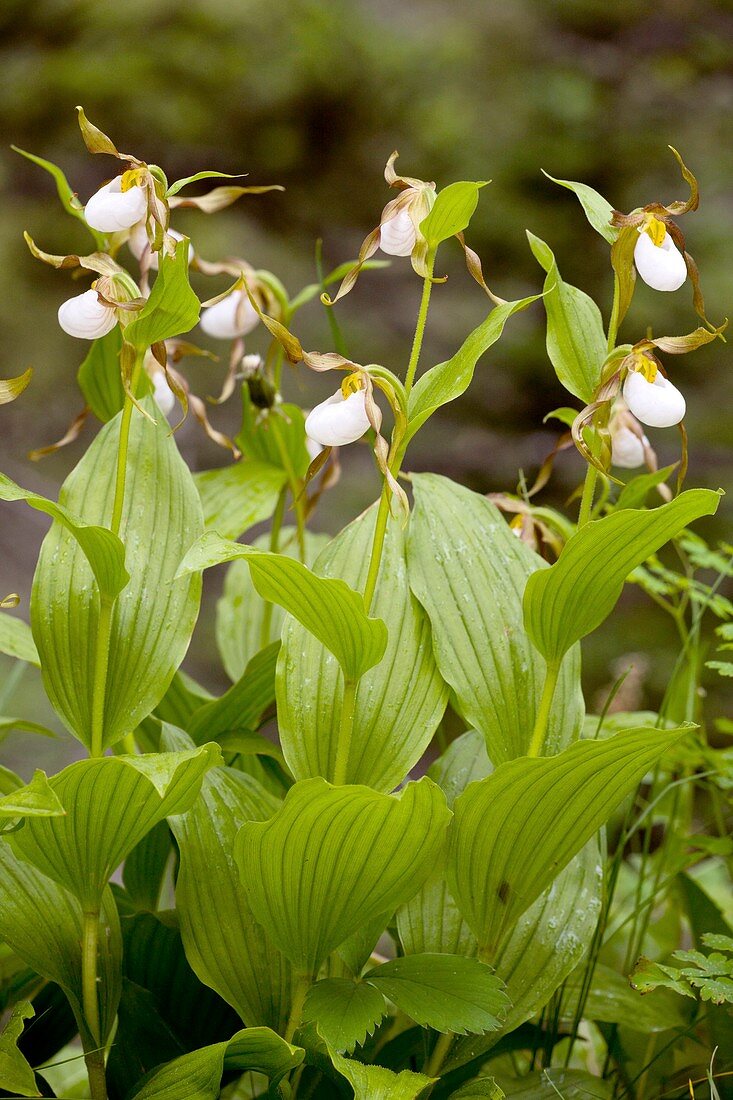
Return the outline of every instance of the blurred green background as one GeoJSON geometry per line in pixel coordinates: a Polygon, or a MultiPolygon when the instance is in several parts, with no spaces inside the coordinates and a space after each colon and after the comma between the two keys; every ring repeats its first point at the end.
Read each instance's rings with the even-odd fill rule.
{"type": "MultiPolygon", "coordinates": [[[[276,273],[293,293],[313,276],[314,241],[321,236],[328,265],[353,257],[390,196],[381,174],[390,151],[400,149],[400,170],[444,185],[456,179],[490,179],[468,234],[490,285],[506,299],[540,290],[543,276],[528,250],[524,230],[530,229],[553,245],[563,277],[594,295],[607,318],[611,284],[607,246],[588,226],[574,197],[539,173],[590,182],[621,210],[687,194],[666,144],[675,144],[700,179],[702,208],[682,221],[689,249],[699,262],[710,317],[717,321],[730,312],[733,76],[733,5],[715,0],[511,0],[317,0],[186,0],[125,0],[124,4],[81,0],[5,0],[0,7],[0,69],[5,133],[0,161],[0,315],[4,378],[35,366],[35,377],[22,399],[1,411],[0,468],[27,486],[51,494],[81,453],[82,441],[37,465],[26,460],[27,451],[59,438],[82,404],[73,376],[87,348],[60,332],[56,307],[75,290],[68,276],[32,261],[21,239],[26,228],[47,251],[66,252],[84,244],[83,231],[61,212],[50,177],[8,150],[11,142],[61,164],[83,201],[117,169],[111,160],[86,154],[73,112],[76,103],[124,149],[163,166],[171,179],[205,168],[249,172],[249,183],[281,183],[287,191],[244,200],[216,218],[185,210],[175,221],[207,259],[234,253],[276,273]]],[[[511,321],[504,339],[483,359],[470,395],[437,416],[413,449],[408,466],[445,472],[480,491],[515,488],[520,468],[531,477],[557,436],[541,419],[548,410],[568,402],[545,356],[543,309],[538,306],[511,321]]],[[[396,260],[388,271],[367,274],[337,310],[353,358],[404,371],[421,287],[406,260],[396,260]]],[[[668,366],[688,399],[691,456],[689,484],[730,485],[732,381],[727,347],[719,342],[668,366]]],[[[650,664],[639,702],[655,704],[670,672],[675,640],[670,626],[640,593],[631,591],[607,628],[585,647],[589,697],[611,678],[610,665],[632,649],[650,664]]],[[[445,245],[438,265],[449,281],[436,289],[422,366],[446,359],[487,311],[488,301],[466,274],[458,248],[445,245]]],[[[35,556],[48,521],[21,506],[4,506],[0,515],[1,593],[19,591],[25,616],[35,556]]],[[[689,286],[674,295],[657,294],[641,284],[621,336],[633,343],[651,326],[656,334],[682,333],[696,327],[689,286]]],[[[378,486],[366,447],[345,452],[342,480],[320,511],[315,525],[334,532],[377,494],[378,486]]],[[[212,688],[225,686],[212,658],[212,602],[222,578],[211,577],[209,603],[186,666],[212,688]]],[[[184,455],[196,470],[227,461],[190,422],[177,436],[184,455]]],[[[297,330],[306,347],[329,350],[328,327],[317,300],[299,316],[297,330]]],[[[546,500],[561,504],[582,477],[582,462],[574,452],[562,456],[546,500]]],[[[333,381],[300,373],[287,379],[289,397],[310,406],[334,388],[333,381]]],[[[223,369],[190,361],[186,372],[197,393],[214,393],[223,369]]],[[[13,705],[44,717],[36,676],[29,672],[13,705]]],[[[662,463],[677,459],[678,435],[671,431],[652,433],[662,463]]],[[[211,414],[218,427],[236,431],[236,399],[211,414]]],[[[722,708],[721,683],[711,679],[712,704],[722,708]]],[[[263,350],[262,334],[253,334],[247,350],[263,350]]],[[[220,288],[198,283],[202,298],[220,288]]],[[[707,530],[725,534],[725,518],[707,530]]]]}

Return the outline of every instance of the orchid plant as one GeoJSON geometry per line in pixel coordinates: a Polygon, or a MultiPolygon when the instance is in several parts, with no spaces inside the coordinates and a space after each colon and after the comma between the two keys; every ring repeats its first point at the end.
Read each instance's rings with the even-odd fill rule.
{"type": "MultiPolygon", "coordinates": [[[[88,345],[78,376],[85,409],[56,447],[74,442],[89,416],[103,425],[52,502],[0,476],[0,500],[25,503],[51,517],[30,592],[30,617],[0,611],[0,651],[41,670],[44,689],[62,724],[88,755],[50,777],[0,771],[0,990],[9,1016],[0,1039],[0,1085],[8,1095],[181,1100],[355,1098],[648,1097],[705,1077],[715,1044],[723,1061],[731,991],[728,958],[696,953],[689,973],[669,965],[689,943],[730,948],[730,929],[719,900],[731,850],[725,834],[731,751],[709,743],[699,688],[705,612],[726,620],[733,610],[719,585],[732,572],[727,550],[711,548],[688,527],[718,508],[718,491],[682,488],[686,461],[660,470],[645,429],[682,425],[686,403],[660,360],[724,337],[705,317],[697,272],[673,218],[698,206],[697,182],[676,153],[691,199],[620,214],[588,185],[564,180],[609,248],[615,288],[607,329],[595,302],[562,279],[551,247],[530,233],[530,247],[547,276],[540,292],[509,302],[488,289],[479,258],[464,239],[485,182],[429,183],[396,173],[394,153],[385,172],[393,197],[356,257],[291,296],[279,278],[236,257],[213,261],[170,223],[181,206],[211,214],[262,188],[227,183],[190,198],[190,186],[224,174],[205,170],[170,184],[163,169],[120,150],[78,109],[85,146],[123,168],[82,204],[58,166],[24,153],[53,176],[64,210],[88,228],[89,254],[47,254],[27,235],[34,257],[92,281],[57,311],[62,330],[88,345]],[[553,412],[568,427],[531,488],[486,498],[440,475],[410,472],[408,446],[430,418],[467,392],[478,364],[516,313],[543,305],[549,361],[576,406],[553,412]],[[614,707],[615,684],[599,713],[586,713],[580,678],[580,642],[610,616],[627,580],[639,585],[674,617],[684,642],[659,711],[614,707]],[[398,263],[409,257],[423,289],[406,369],[350,360],[333,310],[380,251],[398,263]],[[448,361],[420,370],[438,256],[455,239],[490,308],[448,361]],[[310,529],[311,517],[361,439],[372,449],[383,487],[378,500],[331,539],[310,529]],[[688,335],[617,342],[638,275],[654,290],[674,293],[690,279],[701,324],[688,335]],[[215,697],[181,668],[198,616],[203,570],[228,563],[215,634],[230,689],[215,697]],[[225,359],[220,402],[241,395],[242,427],[233,440],[214,424],[179,363],[197,354],[225,359]],[[537,502],[558,452],[575,441],[585,476],[569,515],[537,502]],[[192,474],[176,447],[175,405],[229,452],[227,464],[192,474]],[[306,412],[286,398],[285,363],[340,377],[335,393],[306,412]],[[319,300],[329,319],[332,348],[307,352],[296,333],[298,310],[319,300]],[[715,828],[694,832],[700,812],[711,812],[715,828]],[[675,572],[666,546],[684,561],[675,572]]],[[[31,373],[0,382],[0,402],[17,400],[31,381],[31,373]]],[[[8,717],[0,727],[44,733],[34,722],[8,717]]],[[[3,600],[4,609],[27,602],[23,592],[3,600]]]]}

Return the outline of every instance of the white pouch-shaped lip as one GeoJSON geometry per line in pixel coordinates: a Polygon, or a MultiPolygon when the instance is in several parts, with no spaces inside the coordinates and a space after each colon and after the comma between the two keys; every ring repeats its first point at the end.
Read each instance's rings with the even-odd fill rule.
{"type": "Polygon", "coordinates": [[[340,388],[336,393],[315,407],[308,416],[305,423],[306,436],[323,447],[343,446],[356,441],[364,435],[370,425],[365,406],[366,392],[362,389],[352,393],[345,399],[340,388]]]}
{"type": "Polygon", "coordinates": [[[655,245],[647,232],[643,231],[639,235],[634,251],[634,263],[641,278],[652,288],[661,291],[674,291],[680,288],[687,278],[687,269],[684,258],[675,245],[667,231],[660,245],[655,245]]]}
{"type": "Polygon", "coordinates": [[[118,176],[100,189],[89,199],[84,211],[85,218],[89,226],[101,232],[110,233],[129,229],[145,217],[147,209],[147,201],[144,191],[139,187],[134,185],[124,192],[121,188],[121,177],[118,176]]]}
{"type": "Polygon", "coordinates": [[[629,409],[643,424],[653,427],[670,427],[679,423],[685,415],[686,403],[682,393],[658,371],[653,382],[649,383],[640,371],[630,371],[623,385],[623,396],[629,409]]]}
{"type": "Polygon", "coordinates": [[[100,301],[95,290],[91,289],[66,301],[59,307],[58,318],[61,328],[68,334],[77,338],[93,340],[104,336],[116,326],[118,320],[116,310],[100,301]]]}
{"type": "Polygon", "coordinates": [[[407,210],[402,210],[380,225],[380,248],[387,254],[402,257],[409,256],[413,251],[416,241],[416,231],[411,218],[407,210]]]}

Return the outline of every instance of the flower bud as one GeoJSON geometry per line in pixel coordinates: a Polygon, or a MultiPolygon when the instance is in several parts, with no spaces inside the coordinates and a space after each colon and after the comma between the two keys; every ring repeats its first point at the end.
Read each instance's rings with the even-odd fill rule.
{"type": "Polygon", "coordinates": [[[323,447],[343,446],[356,441],[364,435],[370,425],[366,410],[366,390],[360,389],[345,396],[340,388],[336,393],[315,407],[308,416],[305,423],[306,434],[312,442],[323,447]]]}
{"type": "Polygon", "coordinates": [[[670,427],[679,423],[684,417],[686,409],[685,399],[678,389],[657,370],[653,383],[649,382],[641,371],[629,371],[623,386],[623,396],[629,409],[643,424],[653,427],[670,427]]]}
{"type": "Polygon", "coordinates": [[[115,308],[99,301],[97,292],[91,289],[62,303],[58,311],[58,318],[61,328],[70,335],[82,339],[94,340],[108,334],[116,325],[118,320],[115,308]]]}
{"type": "Polygon", "coordinates": [[[680,288],[687,278],[687,268],[684,258],[675,245],[671,237],[662,223],[657,222],[657,226],[661,226],[665,234],[658,245],[646,229],[641,231],[634,250],[634,263],[641,278],[652,288],[661,291],[674,291],[680,288]]]}
{"type": "MultiPolygon", "coordinates": [[[[134,225],[127,241],[128,247],[137,260],[141,260],[146,251],[150,250],[149,262],[148,267],[153,270],[158,270],[159,264],[159,252],[151,252],[146,225],[146,219],[144,218],[134,225]]],[[[166,233],[166,237],[178,243],[183,239],[183,235],[177,231],[169,228],[166,233]]],[[[189,244],[188,260],[190,264],[195,256],[193,246],[189,244]]]]}
{"type": "Polygon", "coordinates": [[[404,209],[380,224],[380,247],[386,254],[403,257],[411,255],[416,243],[416,231],[408,210],[404,209]]]}
{"type": "Polygon", "coordinates": [[[84,211],[85,218],[89,226],[101,232],[107,233],[123,231],[132,227],[145,216],[147,209],[147,200],[144,190],[134,184],[126,190],[122,190],[122,177],[118,176],[98,190],[89,200],[84,211]]]}
{"type": "Polygon", "coordinates": [[[153,389],[153,396],[163,414],[167,416],[172,410],[175,404],[175,397],[162,370],[157,370],[152,377],[153,389]]]}
{"type": "Polygon", "coordinates": [[[231,340],[251,332],[256,326],[259,320],[259,316],[243,290],[235,290],[225,298],[202,311],[200,321],[201,329],[212,337],[231,340]]]}
{"type": "Polygon", "coordinates": [[[612,449],[612,465],[622,468],[633,469],[644,465],[644,442],[629,427],[620,427],[615,431],[611,431],[612,449]]]}

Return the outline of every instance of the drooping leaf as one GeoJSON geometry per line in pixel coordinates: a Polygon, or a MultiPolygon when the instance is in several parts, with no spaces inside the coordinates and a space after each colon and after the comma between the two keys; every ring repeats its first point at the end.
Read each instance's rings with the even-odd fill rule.
{"type": "Polygon", "coordinates": [[[509,1006],[509,1000],[503,990],[503,984],[488,966],[476,959],[446,954],[430,953],[404,956],[390,961],[368,972],[363,979],[374,985],[399,1008],[419,1024],[446,1033],[462,1034],[466,1032],[480,1033],[497,1030],[509,1006]]]}
{"type": "Polygon", "coordinates": [[[0,404],[4,404],[12,402],[23,392],[30,382],[33,372],[32,368],[28,368],[23,374],[17,377],[9,379],[0,379],[0,404]]]}
{"type": "Polygon", "coordinates": [[[613,208],[609,202],[593,188],[585,183],[558,179],[543,170],[543,174],[549,179],[575,193],[582,206],[588,220],[592,227],[610,244],[614,243],[618,235],[618,229],[610,223],[613,212],[613,208]]]}
{"type": "Polygon", "coordinates": [[[356,680],[382,659],[387,642],[387,630],[383,621],[367,617],[362,596],[340,580],[320,578],[301,563],[278,554],[226,540],[209,531],[195,543],[181,564],[178,577],[242,557],[249,565],[254,585],[263,598],[282,606],[295,617],[333,653],[347,678],[356,680]]]}
{"type": "MultiPolygon", "coordinates": [[[[104,692],[103,745],[109,746],[134,729],[162,698],[187,648],[197,616],[201,578],[173,579],[181,557],[202,530],[200,503],[190,474],[165,423],[154,424],[134,410],[130,433],[130,461],[121,529],[126,543],[126,565],[132,578],[112,611],[108,665],[104,692]]],[[[42,546],[31,598],[31,621],[42,664],[46,692],[63,721],[87,746],[91,745],[94,716],[93,703],[97,671],[96,643],[99,618],[99,601],[88,564],[68,533],[57,524],[52,527],[42,546]]],[[[120,419],[118,415],[103,428],[61,490],[62,503],[91,523],[109,523],[114,498],[120,419]]]]}
{"type": "MultiPolygon", "coordinates": [[[[93,1041],[86,1027],[82,1007],[81,952],[83,917],[81,905],[68,891],[40,872],[35,866],[17,857],[7,839],[1,839],[0,847],[0,935],[34,971],[63,988],[72,1008],[82,1037],[92,1045],[93,1041]]],[[[105,1040],[113,1025],[120,993],[121,938],[117,910],[109,890],[105,890],[102,900],[102,929],[98,962],[100,1017],[101,1036],[105,1040]]]]}
{"type": "Polygon", "coordinates": [[[26,1097],[41,1097],[36,1085],[34,1071],[18,1048],[17,1043],[23,1032],[25,1021],[33,1018],[35,1012],[31,1002],[22,1001],[14,1006],[11,1015],[0,1034],[0,1089],[17,1096],[26,1097]]]}
{"type": "Polygon", "coordinates": [[[480,189],[489,181],[474,182],[470,181],[459,181],[448,185],[438,193],[429,214],[424,218],[419,227],[421,233],[427,242],[428,248],[433,249],[443,241],[466,229],[477,207],[480,189]]]}
{"type": "MultiPolygon", "coordinates": [[[[365,784],[388,793],[402,781],[427,748],[447,703],[447,689],[437,669],[432,651],[430,626],[427,617],[408,589],[406,574],[405,536],[398,519],[389,520],[372,614],[385,622],[389,638],[383,658],[360,681],[356,699],[353,735],[345,781],[365,784]]],[[[338,667],[325,646],[291,618],[284,627],[277,683],[279,732],[286,760],[296,779],[334,775],[337,755],[344,686],[338,667]]],[[[314,571],[323,577],[340,578],[360,592],[366,581],[377,509],[376,504],[351,523],[325,548],[314,565],[314,571]]]]}
{"type": "MultiPolygon", "coordinates": [[[[227,675],[235,682],[240,680],[250,660],[266,645],[280,639],[286,611],[277,604],[267,604],[258,593],[252,581],[249,567],[245,561],[234,561],[227,570],[222,595],[217,603],[216,616],[216,634],[217,644],[227,675]]],[[[321,551],[328,544],[329,536],[305,531],[305,565],[311,567],[321,551]]],[[[294,558],[300,557],[294,528],[286,527],[281,530],[280,552],[294,558]]],[[[255,539],[251,545],[260,548],[269,548],[270,538],[268,533],[255,539]]]]}
{"type": "Polygon", "coordinates": [[[125,342],[142,351],[156,343],[189,332],[199,321],[200,303],[189,282],[189,240],[185,238],[176,244],[175,257],[161,252],[159,263],[159,272],[146,303],[142,309],[126,327],[124,333],[125,342]]]}
{"type": "MultiPolygon", "coordinates": [[[[193,714],[188,724],[188,733],[198,745],[206,740],[219,740],[225,735],[247,734],[256,729],[265,710],[275,702],[275,672],[280,643],[275,642],[255,655],[248,664],[241,679],[221,697],[203,705],[193,714]]],[[[227,745],[232,746],[231,735],[227,745]]]]}
{"type": "Polygon", "coordinates": [[[406,1070],[397,1074],[380,1066],[370,1065],[347,1059],[333,1051],[332,1062],[337,1071],[348,1080],[354,1091],[354,1100],[418,1100],[423,1097],[427,1097],[436,1079],[406,1070]]]}
{"type": "Polygon", "coordinates": [[[604,741],[578,742],[551,758],[521,758],[501,765],[486,779],[471,785],[456,801],[451,829],[448,874],[449,888],[477,938],[483,957],[493,958],[504,936],[638,783],[669,746],[689,731],[689,727],[672,731],[632,729],[604,741]]]}
{"type": "Polygon", "coordinates": [[[584,292],[562,280],[553,252],[543,240],[528,232],[529,243],[535,257],[546,272],[543,298],[547,315],[547,352],[558,378],[568,391],[587,404],[591,402],[601,379],[601,370],[608,350],[601,314],[595,302],[584,292]]]}
{"type": "Polygon", "coordinates": [[[557,562],[547,570],[537,572],[528,580],[524,597],[524,620],[527,631],[534,644],[548,661],[559,661],[572,645],[600,625],[612,610],[621,594],[624,582],[629,573],[697,518],[715,513],[720,497],[718,493],[705,489],[693,489],[683,493],[670,502],[652,510],[625,509],[587,524],[567,542],[557,562]]]}
{"type": "Polygon", "coordinates": [[[642,508],[650,491],[667,480],[676,467],[672,465],[658,470],[636,476],[624,485],[616,501],[615,508],[619,510],[625,508],[642,508]]]}
{"type": "Polygon", "coordinates": [[[37,666],[41,665],[33,638],[30,626],[21,619],[0,611],[0,652],[15,658],[37,666]]]}
{"type": "Polygon", "coordinates": [[[50,785],[44,772],[37,769],[30,783],[24,785],[20,783],[16,789],[0,798],[0,819],[11,820],[18,818],[38,816],[42,817],[63,816],[65,812],[64,808],[57,795],[50,785]]]}
{"type": "MultiPolygon", "coordinates": [[[[121,328],[117,325],[110,333],[92,342],[87,355],[77,371],[77,380],[87,403],[96,417],[104,423],[112,419],[123,407],[125,395],[121,376],[120,353],[122,346],[121,328]]],[[[141,398],[150,392],[152,387],[147,373],[142,371],[136,390],[136,397],[141,398]]]]}
{"type": "Polygon", "coordinates": [[[332,787],[320,778],[297,782],[288,793],[282,808],[266,823],[247,822],[238,834],[235,856],[252,910],[275,944],[302,974],[315,975],[324,959],[363,924],[409,900],[442,857],[446,826],[450,815],[440,790],[426,778],[408,785],[398,796],[388,796],[360,786],[332,787]]]}
{"type": "Polygon", "coordinates": [[[200,472],[193,476],[201,498],[205,527],[226,538],[237,539],[254,525],[270,518],[274,512],[279,495],[286,482],[287,475],[283,469],[266,463],[254,461],[241,461],[219,468],[200,472]]]}
{"type": "Polygon", "coordinates": [[[372,1034],[386,1013],[387,1007],[384,997],[378,989],[366,982],[356,981],[346,978],[326,978],[310,987],[303,1010],[303,1023],[313,1022],[317,1024],[318,1031],[329,1046],[339,1053],[352,1052],[355,1046],[363,1043],[367,1036],[372,1034]]]}
{"type": "Polygon", "coordinates": [[[9,840],[17,854],[74,894],[86,909],[94,911],[112,873],[147,832],[167,815],[181,812],[190,806],[197,795],[204,773],[221,761],[217,746],[209,745],[193,750],[145,755],[105,757],[84,760],[71,765],[52,778],[50,785],[66,811],[63,817],[27,819],[23,829],[13,834],[9,840]]]}
{"type": "Polygon", "coordinates": [[[411,438],[415,433],[436,410],[459,397],[469,388],[479,358],[501,337],[506,321],[516,313],[522,311],[541,297],[536,295],[494,307],[487,317],[466,339],[452,358],[433,367],[417,380],[409,397],[407,439],[411,438]]]}
{"type": "Polygon", "coordinates": [[[125,568],[125,552],[122,543],[110,530],[86,522],[75,515],[73,508],[69,509],[61,501],[57,504],[22,488],[0,473],[0,500],[11,501],[25,501],[29,506],[50,516],[67,534],[67,539],[74,539],[91,571],[101,593],[113,600],[122,591],[128,582],[129,576],[125,568]]]}
{"type": "MultiPolygon", "coordinates": [[[[267,818],[275,811],[279,803],[251,777],[229,769],[216,769],[205,777],[199,799],[187,813],[169,819],[181,852],[181,866],[176,887],[176,897],[181,923],[181,934],[190,965],[201,981],[219,993],[249,1026],[266,1025],[282,1031],[287,1021],[291,984],[290,966],[271,941],[252,913],[233,853],[235,836],[245,822],[267,818]],[[211,881],[216,883],[216,908],[211,908],[211,881]]],[[[166,734],[166,745],[185,745],[184,736],[166,734]]]]}
{"type": "Polygon", "coordinates": [[[275,1084],[302,1062],[304,1054],[302,1049],[292,1046],[269,1028],[259,1027],[240,1030],[227,1042],[218,1043],[186,1054],[154,1070],[144,1078],[130,1100],[196,1100],[219,1100],[222,1073],[226,1069],[243,1071],[251,1070],[265,1074],[275,1084]]]}
{"type": "MultiPolygon", "coordinates": [[[[408,565],[410,585],[431,620],[436,661],[441,674],[455,693],[456,705],[466,722],[483,733],[490,758],[497,764],[520,755],[527,750],[541,696],[546,666],[523,631],[522,596],[528,578],[546,573],[542,560],[516,538],[494,506],[482,496],[433,473],[412,475],[415,504],[409,530],[408,565]]],[[[579,653],[577,649],[564,662],[549,722],[549,743],[556,752],[578,735],[584,714],[580,682],[579,653]]]]}

